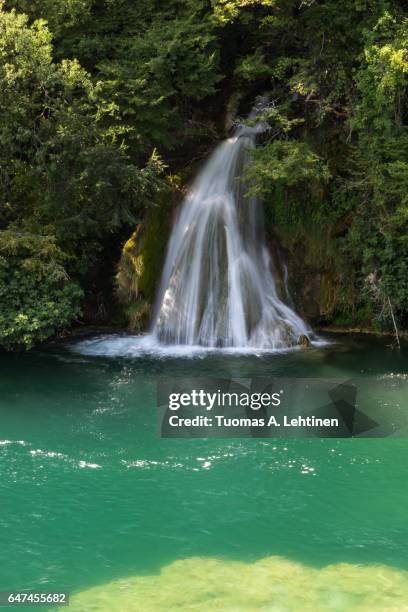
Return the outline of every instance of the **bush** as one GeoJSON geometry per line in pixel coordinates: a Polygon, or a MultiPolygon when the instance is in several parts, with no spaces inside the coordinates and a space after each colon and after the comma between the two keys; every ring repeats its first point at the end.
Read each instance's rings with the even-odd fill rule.
{"type": "Polygon", "coordinates": [[[7,350],[26,349],[52,336],[59,330],[70,324],[80,313],[80,300],[83,292],[78,285],[70,280],[62,264],[64,255],[56,246],[53,238],[48,236],[37,236],[30,234],[21,234],[10,231],[1,231],[0,236],[0,345],[7,350]]]}

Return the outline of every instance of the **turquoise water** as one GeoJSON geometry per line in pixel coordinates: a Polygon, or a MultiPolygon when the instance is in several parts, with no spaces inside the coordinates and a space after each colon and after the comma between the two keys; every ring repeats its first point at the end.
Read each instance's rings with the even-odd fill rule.
{"type": "Polygon", "coordinates": [[[335,563],[386,565],[401,570],[408,570],[408,439],[290,440],[166,440],[157,438],[155,402],[157,376],[357,376],[407,373],[408,349],[399,352],[386,348],[383,340],[340,338],[336,344],[294,353],[244,356],[215,354],[193,358],[143,356],[130,358],[85,356],[58,345],[20,355],[0,355],[0,489],[0,590],[66,590],[75,593],[125,577],[154,574],[175,561],[196,557],[250,563],[271,555],[317,569],[335,563]]]}

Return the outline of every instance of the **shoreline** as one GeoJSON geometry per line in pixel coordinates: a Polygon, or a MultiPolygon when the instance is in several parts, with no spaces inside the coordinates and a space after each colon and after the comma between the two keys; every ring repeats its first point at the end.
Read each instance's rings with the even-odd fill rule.
{"type": "MultiPolygon", "coordinates": [[[[18,354],[28,352],[34,349],[43,347],[49,347],[66,343],[72,341],[89,338],[95,336],[116,334],[124,337],[131,336],[143,336],[146,332],[135,333],[124,327],[106,324],[108,325],[78,325],[71,328],[67,329],[42,343],[37,345],[28,351],[23,350],[5,351],[10,354],[18,354]]],[[[395,335],[387,331],[378,331],[366,328],[354,327],[345,328],[326,326],[315,326],[316,333],[328,334],[334,336],[357,336],[370,337],[384,340],[389,339],[395,341],[395,335]]],[[[408,330],[400,331],[400,338],[404,341],[408,339],[408,330]]]]}

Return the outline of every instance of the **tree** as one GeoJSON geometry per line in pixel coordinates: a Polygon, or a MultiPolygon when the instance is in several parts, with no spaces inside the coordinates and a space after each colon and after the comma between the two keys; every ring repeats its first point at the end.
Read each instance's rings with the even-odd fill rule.
{"type": "Polygon", "coordinates": [[[47,236],[20,234],[8,230],[0,232],[0,346],[9,349],[28,349],[38,342],[47,339],[60,329],[70,325],[80,313],[80,300],[83,294],[79,285],[71,281],[64,267],[65,256],[56,245],[54,239],[47,236]]]}

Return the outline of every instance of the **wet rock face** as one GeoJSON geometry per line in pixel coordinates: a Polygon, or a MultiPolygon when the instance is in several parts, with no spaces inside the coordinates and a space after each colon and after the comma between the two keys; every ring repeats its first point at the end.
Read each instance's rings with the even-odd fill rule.
{"type": "MultiPolygon", "coordinates": [[[[299,272],[294,273],[292,282],[293,286],[293,298],[295,302],[299,307],[306,318],[311,321],[318,322],[321,318],[324,310],[322,292],[322,277],[321,273],[309,269],[305,271],[302,279],[299,272]]],[[[291,268],[296,267],[291,264],[291,268]]]]}
{"type": "Polygon", "coordinates": [[[278,293],[287,304],[294,308],[312,325],[320,322],[325,315],[330,314],[330,310],[333,304],[326,304],[327,300],[325,295],[327,288],[326,272],[322,268],[319,262],[313,262],[303,243],[299,242],[292,243],[281,237],[269,235],[268,248],[272,256],[272,264],[277,286],[278,293]]]}
{"type": "Polygon", "coordinates": [[[224,125],[226,133],[230,133],[233,129],[238,116],[238,112],[239,106],[242,96],[242,92],[235,91],[230,97],[226,106],[224,125]]]}
{"type": "Polygon", "coordinates": [[[298,340],[298,342],[299,346],[304,347],[308,347],[312,344],[311,343],[309,339],[306,335],[301,335],[298,340]]]}
{"type": "MultiPolygon", "coordinates": [[[[338,324],[338,320],[344,321],[344,326],[354,326],[357,320],[361,323],[361,316],[365,317],[364,297],[355,270],[350,262],[341,257],[337,250],[334,238],[329,234],[316,236],[285,233],[277,227],[267,226],[268,236],[268,248],[271,254],[279,294],[292,307],[312,326],[338,324]]],[[[365,320],[370,323],[369,315],[365,320]]]]}

